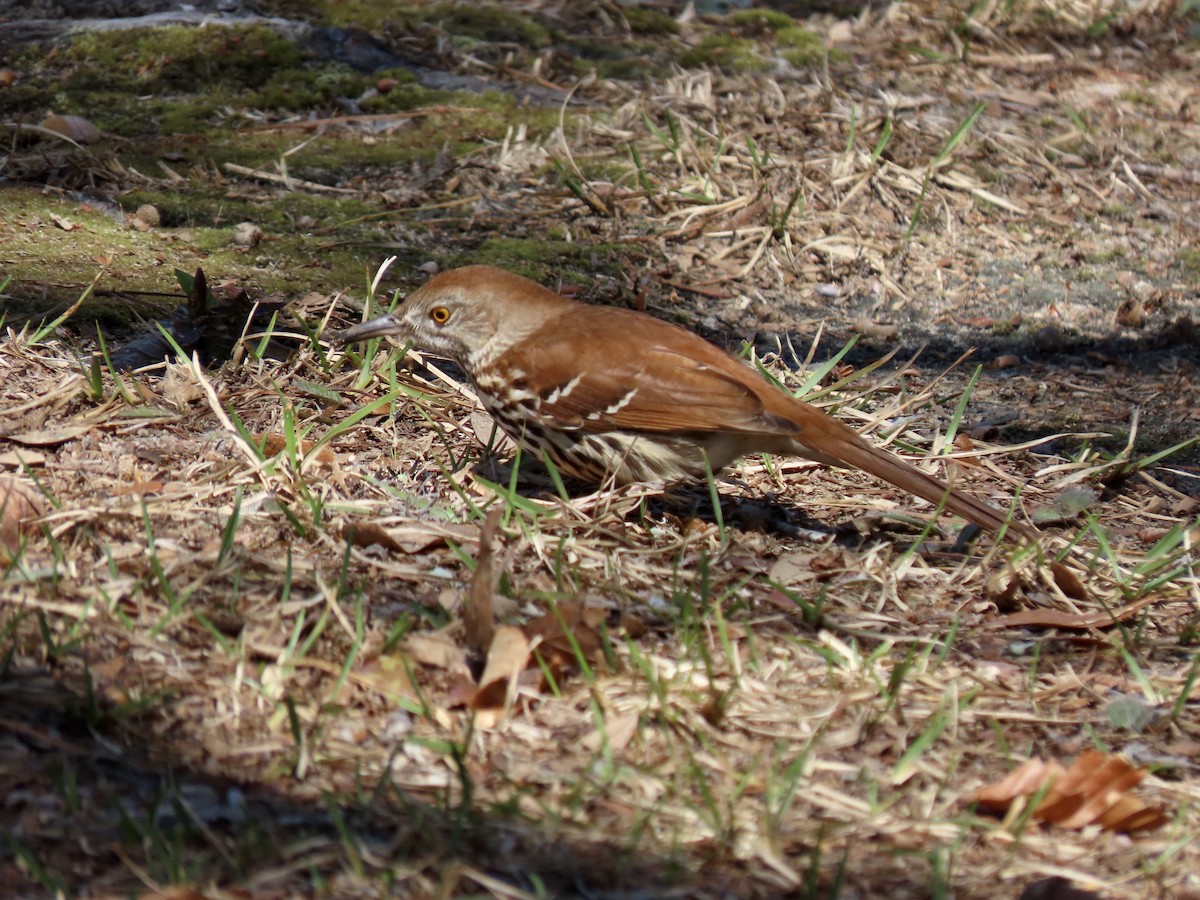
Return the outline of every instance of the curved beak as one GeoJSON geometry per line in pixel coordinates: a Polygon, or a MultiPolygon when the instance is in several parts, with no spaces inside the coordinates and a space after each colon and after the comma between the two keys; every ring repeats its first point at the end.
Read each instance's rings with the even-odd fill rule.
{"type": "Polygon", "coordinates": [[[393,314],[383,316],[344,330],[332,337],[336,344],[343,345],[386,335],[402,334],[406,332],[407,328],[399,318],[393,314]]]}

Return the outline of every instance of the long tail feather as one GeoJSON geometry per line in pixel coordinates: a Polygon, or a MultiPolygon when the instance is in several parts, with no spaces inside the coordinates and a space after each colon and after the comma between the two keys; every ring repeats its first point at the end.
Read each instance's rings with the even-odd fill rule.
{"type": "Polygon", "coordinates": [[[1005,528],[1031,541],[1036,541],[1037,533],[984,502],[954,489],[939,479],[924,472],[886,451],[873,447],[849,427],[837,422],[835,427],[804,429],[803,440],[797,439],[807,449],[838,460],[842,464],[860,469],[962,517],[997,535],[1005,528]]]}

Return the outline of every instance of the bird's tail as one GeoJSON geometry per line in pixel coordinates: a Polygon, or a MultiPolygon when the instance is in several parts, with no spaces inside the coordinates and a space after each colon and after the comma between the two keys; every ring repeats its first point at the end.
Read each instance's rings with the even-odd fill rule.
{"type": "Polygon", "coordinates": [[[844,423],[835,422],[835,427],[807,431],[794,439],[801,447],[800,454],[835,459],[840,465],[858,468],[964,518],[997,535],[1004,529],[1036,542],[1036,532],[983,501],[954,489],[941,480],[922,471],[890,453],[872,446],[844,423]]]}

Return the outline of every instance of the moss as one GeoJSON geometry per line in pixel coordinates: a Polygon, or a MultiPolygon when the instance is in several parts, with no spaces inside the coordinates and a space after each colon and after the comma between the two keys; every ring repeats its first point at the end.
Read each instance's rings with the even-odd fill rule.
{"type": "Polygon", "coordinates": [[[727,33],[712,33],[705,36],[697,46],[681,54],[679,61],[684,67],[695,68],[712,65],[733,72],[764,71],[770,69],[771,65],[759,52],[757,43],[753,40],[735,37],[727,33]]]}
{"type": "Polygon", "coordinates": [[[775,10],[757,9],[749,9],[735,12],[730,17],[729,21],[743,31],[753,34],[762,34],[791,28],[795,26],[795,21],[791,16],[775,10]]]}
{"type": "Polygon", "coordinates": [[[115,91],[132,88],[143,94],[195,90],[222,84],[256,85],[265,83],[276,73],[298,67],[304,61],[303,50],[267,27],[227,28],[198,28],[170,26],[118,32],[104,32],[79,35],[65,52],[66,61],[80,64],[65,86],[71,90],[104,89],[115,91]]]}
{"type": "Polygon", "coordinates": [[[1185,278],[1191,285],[1200,284],[1200,250],[1194,249],[1185,249],[1180,253],[1178,262],[1185,278]]]}
{"type": "Polygon", "coordinates": [[[426,8],[425,17],[428,21],[438,23],[448,31],[455,43],[473,44],[478,42],[495,43],[515,43],[528,48],[536,48],[544,46],[549,42],[550,34],[546,28],[527,15],[493,6],[483,5],[462,6],[456,5],[436,5],[426,8]]]}
{"type": "Polygon", "coordinates": [[[51,60],[27,60],[35,75],[16,92],[7,92],[5,105],[10,113],[41,115],[48,111],[83,115],[103,130],[127,137],[208,132],[224,123],[227,108],[251,108],[290,111],[332,106],[338,97],[362,95],[376,80],[338,63],[306,63],[302,50],[268,28],[194,28],[172,27],[81,35],[51,60]]]}
{"type": "Polygon", "coordinates": [[[620,273],[619,255],[616,248],[603,244],[589,244],[552,240],[542,235],[525,238],[503,237],[489,238],[472,251],[458,256],[451,263],[456,266],[479,263],[497,266],[546,284],[561,280],[580,285],[593,285],[596,271],[605,271],[614,276],[620,273]]]}
{"type": "Polygon", "coordinates": [[[580,76],[594,70],[600,77],[623,80],[632,80],[665,75],[671,60],[656,42],[633,39],[616,42],[610,40],[581,38],[573,41],[569,48],[576,54],[572,67],[580,76]]]}
{"type": "Polygon", "coordinates": [[[1132,104],[1155,108],[1158,104],[1154,97],[1140,90],[1132,89],[1123,92],[1119,95],[1119,99],[1132,104]]]}
{"type": "Polygon", "coordinates": [[[833,48],[827,48],[823,39],[818,35],[803,27],[795,26],[778,31],[775,36],[780,56],[794,67],[803,68],[823,63],[827,52],[830,62],[839,62],[850,58],[844,51],[833,48]]]}
{"type": "Polygon", "coordinates": [[[675,19],[666,14],[652,8],[636,7],[625,7],[622,12],[633,34],[657,36],[678,34],[680,29],[675,19]]]}

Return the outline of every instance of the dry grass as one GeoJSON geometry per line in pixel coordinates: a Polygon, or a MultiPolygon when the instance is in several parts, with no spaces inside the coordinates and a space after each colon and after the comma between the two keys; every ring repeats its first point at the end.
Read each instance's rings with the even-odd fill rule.
{"type": "MultiPolygon", "coordinates": [[[[1046,5],[982,9],[966,32],[948,32],[942,6],[910,4],[870,14],[842,43],[862,65],[763,76],[686,73],[652,85],[590,84],[558,134],[514,133],[455,165],[419,199],[440,217],[468,213],[490,232],[595,243],[599,276],[581,291],[588,300],[628,298],[717,334],[862,333],[869,350],[812,385],[787,344],[761,359],[769,374],[825,403],[974,492],[1047,524],[1040,555],[986,543],[958,547],[945,520],[923,536],[920,504],[862,476],[788,461],[751,460],[725,474],[717,516],[704,486],[672,495],[635,488],[560,499],[550,478],[480,458],[491,428],[472,398],[436,367],[399,363],[382,351],[341,354],[294,334],[286,362],[255,359],[251,335],[236,365],[92,379],[71,345],[10,331],[0,344],[1,466],[35,484],[52,507],[0,580],[0,772],[11,836],[0,879],[13,893],[116,894],[180,883],[210,895],[617,896],[1012,896],[1033,880],[1062,875],[1107,897],[1186,896],[1200,891],[1197,515],[1194,469],[1137,469],[1135,405],[1171,441],[1196,434],[1195,364],[1179,322],[1197,316],[1195,291],[1177,267],[1195,219],[1195,53],[1111,40],[1104,63],[1028,26],[1046,5]],[[480,661],[429,648],[431,633],[459,648],[484,517],[502,508],[495,559],[497,614],[514,623],[575,603],[603,611],[598,650],[547,690],[520,684],[510,714],[493,728],[476,728],[462,701],[480,661]],[[977,815],[968,798],[1030,756],[1068,761],[1088,747],[1123,753],[1154,770],[1137,795],[1168,812],[1168,825],[1137,837],[977,815]],[[1035,342],[973,381],[932,361],[863,372],[871,350],[937,328],[948,345],[980,339],[1002,350],[1013,313],[1035,342]],[[1111,296],[1071,289],[1082,269],[1117,249],[1136,276],[1111,296]],[[1174,326],[1145,323],[1152,340],[1112,324],[1120,299],[1171,310],[1174,326]],[[1129,447],[1113,456],[1060,432],[1099,431],[1107,416],[1125,424],[1129,447]],[[1006,448],[982,409],[1017,408],[1030,443],[1006,448]],[[1128,336],[1124,350],[1159,354],[1144,383],[1113,363],[1112,335],[1128,336]],[[1042,342],[1081,340],[1101,359],[1038,357],[1042,342]],[[919,61],[914,45],[949,53],[971,37],[971,66],[919,61]],[[370,524],[387,529],[387,547],[353,536],[370,524]],[[1066,272],[1051,299],[1026,284],[1066,272]],[[1025,304],[995,306],[1010,291],[1025,304]]],[[[343,323],[359,317],[351,302],[311,295],[290,307],[294,321],[343,323]]],[[[1064,30],[1092,22],[1090,3],[1057,6],[1064,30]]]]}

